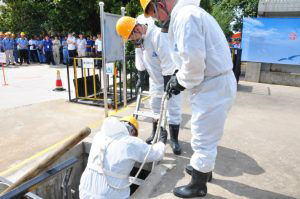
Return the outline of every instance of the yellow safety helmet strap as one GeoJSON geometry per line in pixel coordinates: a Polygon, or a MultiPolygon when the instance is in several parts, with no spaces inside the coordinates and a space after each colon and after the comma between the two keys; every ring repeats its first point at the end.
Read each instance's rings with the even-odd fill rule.
{"type": "Polygon", "coordinates": [[[139,126],[138,122],[136,118],[132,116],[125,116],[127,117],[123,117],[120,121],[126,122],[130,123],[138,132],[139,126]]]}

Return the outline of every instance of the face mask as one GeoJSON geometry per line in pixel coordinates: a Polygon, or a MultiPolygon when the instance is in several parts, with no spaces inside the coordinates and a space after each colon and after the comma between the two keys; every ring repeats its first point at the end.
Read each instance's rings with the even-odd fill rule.
{"type": "MultiPolygon", "coordinates": [[[[142,25],[143,31],[141,33],[141,38],[137,40],[131,40],[131,41],[133,44],[135,48],[143,48],[143,44],[145,36],[144,32],[144,28],[142,25]]],[[[132,34],[135,35],[134,31],[132,34]]]]}
{"type": "Polygon", "coordinates": [[[136,131],[135,127],[134,127],[130,124],[129,123],[125,123],[125,125],[127,129],[128,130],[130,135],[133,136],[137,137],[138,135],[137,131],[136,131]]]}
{"type": "Polygon", "coordinates": [[[169,18],[165,21],[160,21],[159,19],[157,6],[157,2],[156,0],[153,4],[153,6],[155,14],[155,21],[159,21],[155,23],[157,26],[161,28],[161,32],[168,33],[169,26],[170,22],[170,12],[166,9],[166,5],[165,1],[161,1],[164,3],[164,8],[163,10],[167,13],[168,17],[169,18]]]}

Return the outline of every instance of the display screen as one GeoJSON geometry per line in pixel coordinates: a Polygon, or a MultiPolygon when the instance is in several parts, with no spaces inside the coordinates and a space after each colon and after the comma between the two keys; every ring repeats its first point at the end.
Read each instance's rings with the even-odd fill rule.
{"type": "Polygon", "coordinates": [[[243,18],[242,45],[242,61],[254,62],[269,63],[283,64],[300,65],[300,18],[243,18]]]}

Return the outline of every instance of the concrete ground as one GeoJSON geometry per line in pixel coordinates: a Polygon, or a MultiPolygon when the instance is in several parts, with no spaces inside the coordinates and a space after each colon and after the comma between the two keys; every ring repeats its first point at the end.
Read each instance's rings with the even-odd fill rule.
{"type": "MultiPolygon", "coordinates": [[[[51,91],[55,88],[56,78],[56,73],[58,69],[61,73],[61,77],[64,88],[67,88],[67,78],[66,69],[64,65],[53,66],[45,65],[40,65],[36,64],[34,65],[26,65],[14,67],[4,68],[5,75],[8,86],[2,86],[3,80],[2,74],[0,74],[0,79],[1,83],[0,88],[1,96],[0,109],[6,109],[28,105],[34,104],[47,101],[58,99],[68,99],[68,92],[55,92],[51,91]]],[[[73,74],[73,70],[71,70],[71,74],[73,74]]],[[[74,90],[72,87],[72,93],[74,90]]]]}
{"type": "MultiPolygon", "coordinates": [[[[236,102],[231,111],[227,120],[223,138],[218,149],[218,154],[213,176],[212,182],[208,184],[208,194],[206,198],[250,198],[259,199],[266,198],[271,199],[278,198],[300,198],[300,158],[299,154],[300,150],[300,136],[299,132],[300,126],[299,120],[300,116],[300,88],[242,82],[240,82],[236,102]]],[[[185,98],[184,115],[184,125],[181,130],[180,138],[184,153],[176,158],[169,149],[166,155],[169,159],[162,163],[169,164],[173,164],[174,168],[169,171],[162,179],[162,180],[154,189],[149,198],[176,198],[172,193],[172,189],[177,186],[185,185],[189,182],[190,176],[184,172],[185,165],[189,163],[192,152],[190,145],[190,106],[187,105],[187,98],[185,98]]]]}
{"type": "MultiPolygon", "coordinates": [[[[205,198],[253,198],[257,199],[266,198],[300,198],[300,156],[299,133],[300,125],[299,121],[300,115],[300,88],[252,83],[241,81],[236,101],[227,119],[224,136],[218,149],[218,154],[212,182],[208,184],[209,195],[205,198]]],[[[11,87],[0,87],[1,99],[0,131],[2,139],[0,141],[0,175],[8,176],[17,168],[34,161],[45,151],[52,151],[51,147],[60,142],[73,133],[87,125],[93,128],[93,134],[99,129],[103,116],[103,109],[67,102],[67,93],[51,93],[55,83],[56,70],[48,66],[31,66],[30,71],[22,68],[7,70],[7,74],[14,75],[18,78],[7,78],[11,87]],[[45,71],[45,76],[39,78],[40,73],[34,70],[45,71]],[[34,83],[38,78],[40,83],[34,83]]],[[[181,129],[180,138],[184,153],[180,156],[174,156],[168,144],[165,160],[161,161],[161,165],[166,165],[170,168],[165,175],[161,174],[161,178],[156,186],[149,185],[150,195],[144,198],[176,198],[172,193],[172,188],[189,183],[190,177],[184,171],[184,166],[189,163],[192,152],[190,145],[190,124],[191,110],[188,104],[188,94],[185,93],[183,108],[183,123],[181,129]]],[[[140,118],[140,138],[145,139],[151,134],[151,120],[140,118]]],[[[116,113],[114,113],[118,118],[132,113],[134,109],[134,104],[116,113]]],[[[65,69],[61,69],[61,73],[65,74],[65,69]]],[[[148,108],[147,101],[145,101],[145,108],[148,108]]],[[[67,83],[63,78],[65,88],[67,83]]]]}

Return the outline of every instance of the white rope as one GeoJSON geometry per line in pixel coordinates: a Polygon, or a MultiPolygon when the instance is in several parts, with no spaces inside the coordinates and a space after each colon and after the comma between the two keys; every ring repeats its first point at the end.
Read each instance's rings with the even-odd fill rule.
{"type": "MultiPolygon", "coordinates": [[[[158,127],[156,131],[155,138],[154,136],[153,142],[146,155],[143,161],[143,162],[135,176],[130,180],[131,182],[121,187],[117,187],[113,185],[110,184],[107,178],[107,172],[106,174],[104,169],[103,172],[103,173],[105,177],[107,184],[112,188],[121,190],[129,187],[136,182],[136,184],[140,184],[138,178],[139,175],[143,168],[152,149],[154,144],[158,142],[160,137],[161,132],[161,128],[160,127],[163,119],[164,123],[163,126],[165,129],[166,125],[166,115],[167,109],[167,93],[164,93],[161,103],[160,117],[158,123],[158,127]]],[[[152,167],[152,171],[154,170],[156,163],[157,162],[153,162],[152,167]]],[[[104,163],[104,157],[103,159],[102,166],[104,163]]],[[[110,142],[109,145],[111,144],[110,142]]],[[[105,155],[105,152],[104,153],[105,155]]]]}

